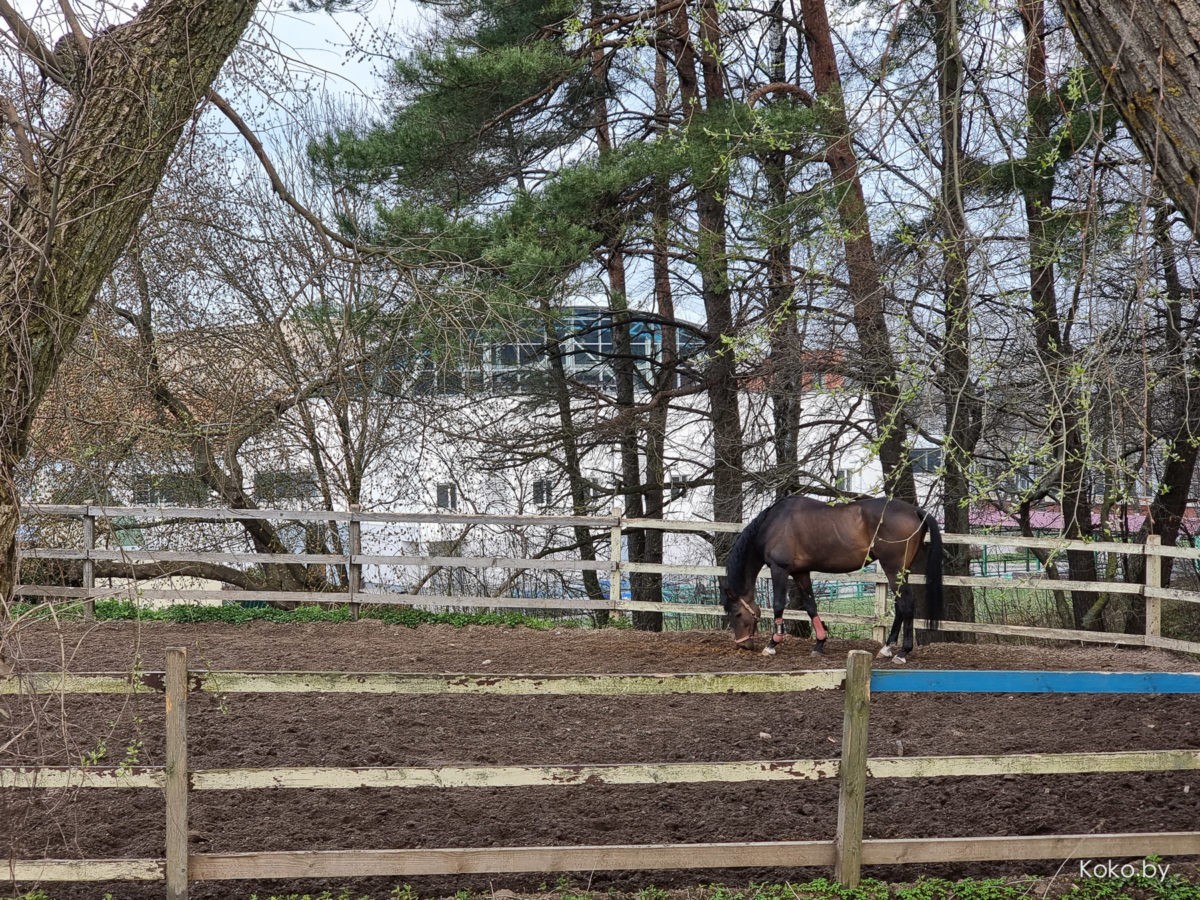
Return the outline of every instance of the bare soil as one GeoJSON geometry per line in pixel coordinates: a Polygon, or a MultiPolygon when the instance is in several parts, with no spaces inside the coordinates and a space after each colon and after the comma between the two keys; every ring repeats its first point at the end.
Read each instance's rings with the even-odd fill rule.
{"type": "MultiPolygon", "coordinates": [[[[194,769],[296,765],[401,766],[751,760],[837,757],[840,753],[843,696],[837,691],[791,695],[549,697],[316,695],[193,695],[189,703],[190,763],[194,769]]],[[[192,793],[190,841],[196,852],[275,850],[758,841],[832,838],[836,824],[836,783],[802,782],[784,785],[579,786],[526,789],[290,790],[192,793]]],[[[775,659],[736,650],[727,634],[710,631],[670,633],[433,626],[414,629],[367,621],[342,625],[106,623],[25,627],[18,646],[25,669],[89,672],[162,669],[168,646],[187,646],[193,669],[534,673],[586,673],[781,670],[841,667],[848,649],[875,649],[870,643],[831,640],[825,657],[810,657],[808,641],[793,639],[775,659]]],[[[1200,772],[898,780],[869,784],[865,828],[867,838],[1200,830],[1200,772]]],[[[1200,697],[878,694],[871,700],[871,756],[1200,748],[1200,697]]],[[[0,765],[163,764],[163,706],[161,696],[0,698],[0,765]]],[[[0,791],[0,827],[6,853],[17,858],[161,857],[164,842],[162,793],[149,790],[0,791]]],[[[930,644],[910,656],[911,668],[1188,671],[1197,668],[1195,658],[1140,649],[982,644],[930,644]]],[[[599,891],[794,880],[832,874],[817,869],[732,869],[703,871],[572,873],[571,886],[599,891]]],[[[275,881],[193,884],[194,898],[226,898],[340,887],[383,898],[396,881],[367,877],[333,885],[275,881]]],[[[994,874],[1078,872],[1078,863],[1046,862],[879,868],[864,874],[890,880],[994,874]]],[[[450,894],[461,888],[532,893],[561,881],[561,875],[410,879],[420,894],[450,894]]],[[[162,897],[161,884],[46,885],[55,900],[162,897]]],[[[1195,870],[1195,860],[1171,860],[1174,871],[1195,870]]]]}

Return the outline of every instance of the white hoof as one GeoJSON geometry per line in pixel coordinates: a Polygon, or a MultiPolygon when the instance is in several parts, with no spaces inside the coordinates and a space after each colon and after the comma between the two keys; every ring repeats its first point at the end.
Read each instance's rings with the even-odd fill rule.
{"type": "Polygon", "coordinates": [[[776,655],[776,651],[775,647],[769,644],[762,650],[762,655],[767,656],[772,656],[776,655]]]}
{"type": "Polygon", "coordinates": [[[877,653],[877,658],[887,659],[893,657],[893,652],[891,647],[885,644],[877,653]]]}
{"type": "Polygon", "coordinates": [[[901,655],[895,655],[892,660],[894,665],[906,665],[907,661],[905,657],[901,655]]]}

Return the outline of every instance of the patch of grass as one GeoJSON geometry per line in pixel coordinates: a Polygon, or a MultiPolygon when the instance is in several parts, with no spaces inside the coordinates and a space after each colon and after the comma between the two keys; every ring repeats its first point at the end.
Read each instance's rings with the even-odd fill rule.
{"type": "MultiPolygon", "coordinates": [[[[290,611],[268,606],[178,604],[155,609],[143,607],[127,599],[100,599],[95,602],[95,616],[98,621],[160,621],[186,624],[212,622],[227,624],[246,624],[254,622],[293,624],[328,622],[338,623],[351,621],[349,604],[326,607],[308,603],[290,611]]],[[[543,630],[580,626],[579,622],[568,619],[547,619],[514,612],[437,612],[409,607],[363,605],[360,617],[413,628],[428,624],[448,624],[458,627],[477,625],[512,627],[520,626],[543,630]]],[[[12,615],[32,619],[51,618],[51,609],[45,605],[13,604],[12,615]]],[[[59,606],[54,613],[60,620],[78,620],[82,618],[82,606],[59,606]]]]}
{"type": "MultiPolygon", "coordinates": [[[[573,889],[566,879],[560,878],[552,888],[544,884],[536,894],[516,893],[516,897],[556,898],[560,900],[712,900],[1018,900],[1024,898],[1035,900],[1049,896],[1062,900],[1200,900],[1200,883],[1175,873],[1163,879],[1135,875],[1131,877],[1056,879],[1052,882],[1033,876],[1010,878],[971,878],[954,881],[937,878],[921,878],[910,884],[892,884],[865,878],[856,889],[847,888],[825,877],[801,883],[755,884],[745,888],[710,885],[672,890],[650,887],[629,894],[573,889]]],[[[491,900],[491,894],[460,891],[448,898],[421,898],[413,887],[406,884],[394,887],[386,894],[361,895],[346,889],[324,889],[308,893],[291,893],[282,895],[230,894],[228,900],[491,900]]],[[[0,900],[54,900],[53,894],[39,889],[0,900]]]]}

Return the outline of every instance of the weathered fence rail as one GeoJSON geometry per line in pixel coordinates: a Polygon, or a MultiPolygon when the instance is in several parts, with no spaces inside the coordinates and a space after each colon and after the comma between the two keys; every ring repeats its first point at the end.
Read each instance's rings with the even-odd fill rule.
{"type": "Polygon", "coordinates": [[[188,671],[186,649],[171,648],[165,673],[143,673],[138,676],[37,674],[0,679],[0,694],[46,693],[164,692],[167,736],[165,765],[124,770],[92,767],[0,767],[0,789],[157,789],[165,792],[167,826],[164,858],[85,860],[8,860],[8,876],[19,882],[162,880],[171,900],[186,899],[189,881],[264,878],[448,875],[475,873],[552,872],[634,869],[832,866],[842,883],[856,885],[862,865],[1147,855],[1200,855],[1200,832],[1007,836],[880,840],[862,838],[866,779],[1100,772],[1200,770],[1200,749],[1098,753],[867,758],[866,744],[871,692],[926,690],[968,692],[1200,693],[1200,673],[872,671],[869,653],[852,651],[845,671],[644,675],[412,675],[377,673],[260,673],[188,671]],[[288,692],[337,691],[533,695],[538,694],[783,692],[833,689],[846,692],[841,758],[837,759],[686,763],[540,766],[333,767],[191,770],[188,763],[187,700],[189,692],[288,692]],[[351,850],[189,854],[187,795],[200,790],[398,788],[426,787],[457,788],[816,780],[840,780],[837,832],[833,841],[785,841],[708,844],[351,850]]]}
{"type": "MultiPolygon", "coordinates": [[[[323,591],[237,590],[142,586],[131,589],[142,599],[179,602],[268,600],[301,603],[348,603],[356,616],[362,604],[431,607],[620,612],[646,611],[701,616],[724,616],[724,610],[716,604],[636,601],[621,598],[622,578],[639,573],[711,577],[724,573],[717,565],[635,563],[621,558],[623,539],[631,529],[651,529],[674,533],[733,533],[743,526],[735,523],[652,520],[619,515],[590,517],[469,515],[449,512],[417,514],[360,511],[296,511],[255,509],[39,505],[24,507],[23,515],[59,517],[82,521],[81,547],[24,546],[22,558],[81,562],[82,585],[21,584],[16,594],[85,602],[113,595],[115,589],[95,583],[94,563],[206,564],[237,565],[297,564],[336,567],[345,571],[343,590],[323,591]],[[367,525],[474,525],[495,527],[586,528],[609,535],[607,559],[530,558],[363,553],[362,526],[367,525]],[[99,520],[231,523],[250,521],[329,523],[346,527],[345,552],[325,554],[163,550],[95,546],[99,520]],[[607,598],[456,595],[363,589],[363,566],[408,567],[576,573],[595,571],[610,582],[607,598]]],[[[1200,653],[1200,643],[1162,634],[1162,601],[1200,604],[1200,591],[1163,587],[1163,561],[1189,560],[1200,574],[1200,548],[1165,547],[1154,534],[1143,543],[1077,541],[1056,537],[1032,538],[1006,534],[946,534],[942,538],[947,544],[1036,550],[1060,557],[1072,549],[1144,558],[1145,583],[1069,581],[1047,573],[1001,576],[946,576],[946,585],[1012,591],[1084,591],[1140,598],[1144,606],[1145,632],[1135,634],[982,622],[943,621],[945,631],[1154,647],[1200,653]]],[[[874,582],[874,603],[871,615],[825,610],[821,616],[828,622],[870,626],[876,640],[882,640],[887,620],[887,587],[881,574],[868,571],[820,576],[826,582],[874,582]]],[[[804,619],[803,612],[787,611],[787,618],[804,619]]]]}

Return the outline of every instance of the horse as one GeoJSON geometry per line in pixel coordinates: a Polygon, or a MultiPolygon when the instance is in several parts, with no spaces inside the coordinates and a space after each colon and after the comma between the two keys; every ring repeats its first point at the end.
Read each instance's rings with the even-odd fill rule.
{"type": "Polygon", "coordinates": [[[787,598],[787,579],[791,575],[800,590],[802,605],[811,620],[815,639],[813,655],[823,654],[827,632],[818,614],[810,572],[850,573],[877,559],[895,599],[895,616],[887,639],[877,656],[892,659],[895,664],[905,664],[914,644],[913,625],[915,602],[907,576],[928,533],[930,539],[925,569],[928,628],[937,629],[943,612],[942,543],[938,524],[931,514],[906,502],[885,498],[864,498],[832,505],[809,497],[791,496],[781,499],[758,515],[741,531],[727,558],[725,576],[720,578],[721,596],[737,645],[751,650],[761,611],[755,600],[756,578],[764,565],[769,566],[772,582],[775,629],[762,654],[773,655],[784,638],[784,611],[787,598]],[[904,631],[904,647],[894,651],[901,625],[904,631]]]}

